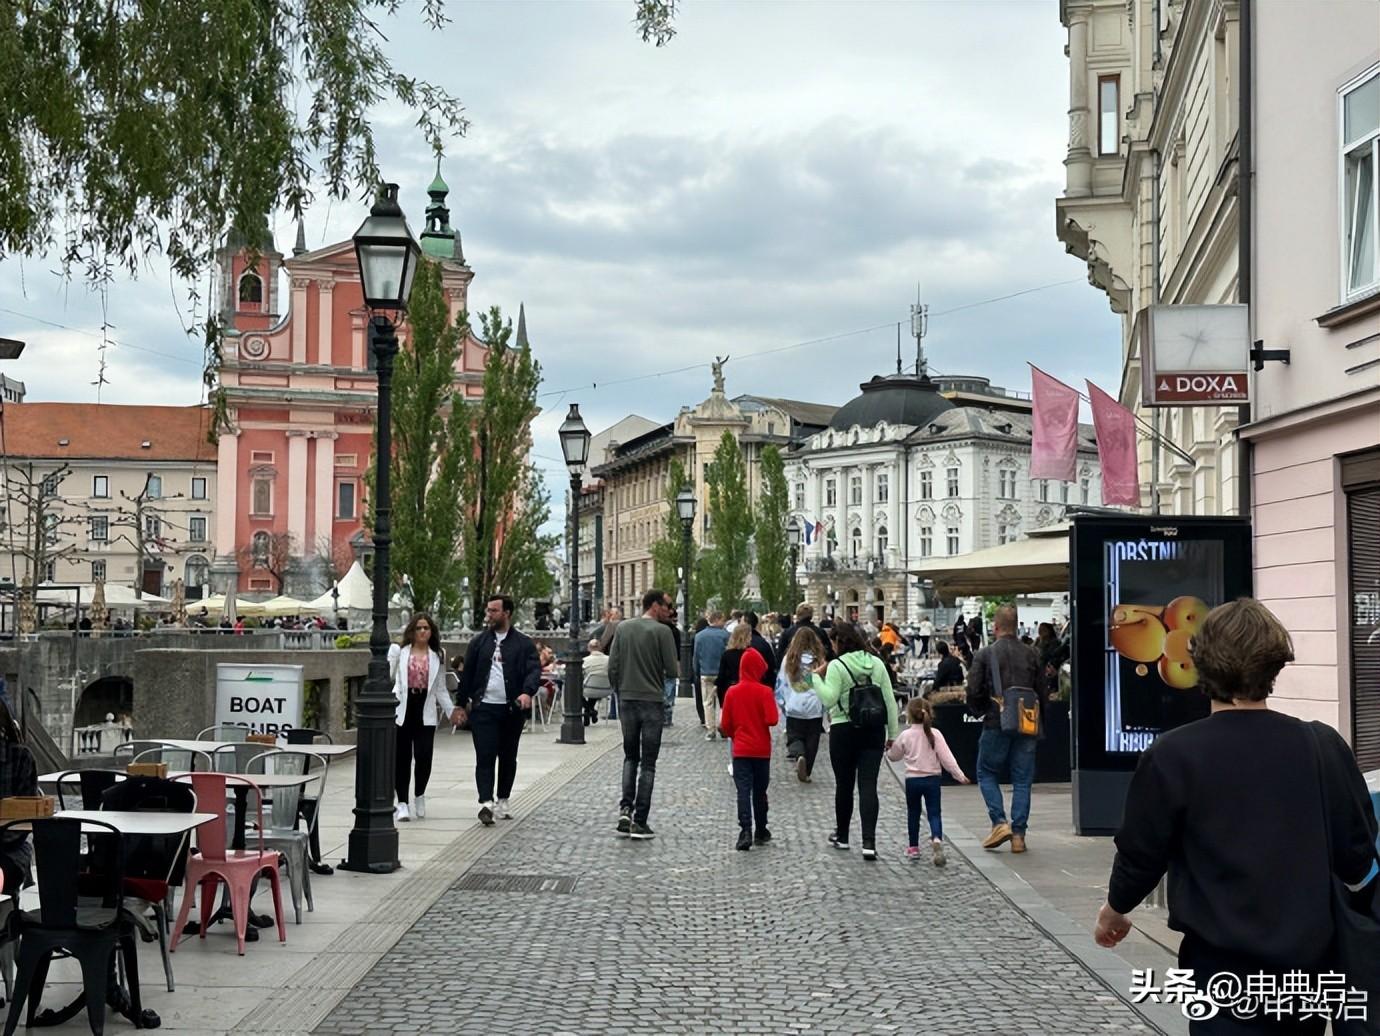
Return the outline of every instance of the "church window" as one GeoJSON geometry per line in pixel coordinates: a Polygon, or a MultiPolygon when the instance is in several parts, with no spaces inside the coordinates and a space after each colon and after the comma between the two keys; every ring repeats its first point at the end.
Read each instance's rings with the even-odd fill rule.
{"type": "Polygon", "coordinates": [[[263,301],[263,284],[261,279],[255,272],[247,272],[240,277],[238,288],[238,296],[241,306],[261,305],[263,301]]]}

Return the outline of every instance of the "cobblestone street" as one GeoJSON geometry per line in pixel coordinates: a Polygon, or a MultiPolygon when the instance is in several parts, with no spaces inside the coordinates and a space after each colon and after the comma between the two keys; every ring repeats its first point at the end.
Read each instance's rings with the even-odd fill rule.
{"type": "Polygon", "coordinates": [[[813,1033],[1072,1034],[1153,1032],[1141,1018],[1005,900],[953,850],[944,870],[904,861],[905,806],[897,783],[883,771],[877,863],[863,862],[855,815],[852,852],[837,852],[825,843],[832,817],[833,783],[826,750],[820,753],[813,784],[800,784],[779,757],[773,764],[770,823],[775,842],[747,853],[734,852],[735,806],[723,743],[707,744],[692,719],[666,731],[650,821],[656,840],[636,843],[614,836],[621,750],[614,748],[514,827],[436,902],[314,1031],[342,1036],[372,1032],[575,1033],[813,1033]],[[484,891],[484,875],[548,879],[546,888],[484,891]]]}

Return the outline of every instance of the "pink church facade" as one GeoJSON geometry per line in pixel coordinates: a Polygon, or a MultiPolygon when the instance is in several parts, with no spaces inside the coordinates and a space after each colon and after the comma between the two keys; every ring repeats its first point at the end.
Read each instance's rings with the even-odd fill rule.
{"type": "MultiPolygon", "coordinates": [[[[266,244],[252,269],[243,250],[226,247],[220,258],[222,319],[226,328],[221,375],[230,423],[219,438],[216,558],[211,573],[215,590],[314,597],[330,588],[332,567],[341,574],[368,546],[365,476],[370,469],[377,388],[353,243],[349,240],[307,252],[300,226],[297,247],[288,259],[266,244]],[[279,281],[286,279],[286,298],[280,298],[279,281]]],[[[443,283],[452,316],[467,308],[468,287],[473,277],[444,204],[447,189],[439,174],[429,190],[431,199],[421,240],[425,253],[441,263],[443,283]]],[[[462,344],[455,377],[467,396],[479,397],[488,348],[471,334],[462,344]]]]}

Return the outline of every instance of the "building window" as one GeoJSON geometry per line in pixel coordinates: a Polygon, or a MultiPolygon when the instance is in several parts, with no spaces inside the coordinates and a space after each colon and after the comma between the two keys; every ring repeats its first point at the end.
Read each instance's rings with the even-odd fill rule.
{"type": "Polygon", "coordinates": [[[933,499],[933,472],[928,470],[922,470],[920,473],[920,499],[927,500],[933,499]]]}
{"type": "Polygon", "coordinates": [[[204,477],[193,477],[191,481],[191,498],[194,500],[203,500],[207,499],[207,479],[204,477]]]}
{"type": "Polygon", "coordinates": [[[955,468],[949,468],[946,470],[947,480],[947,496],[951,498],[955,498],[959,496],[959,469],[955,468]]]}
{"type": "Polygon", "coordinates": [[[1016,472],[1012,469],[1003,468],[999,470],[999,499],[1016,499],[1016,472]]]}
{"type": "Polygon", "coordinates": [[[794,492],[794,509],[799,510],[804,510],[805,506],[805,484],[801,482],[794,483],[793,494],[794,492]]]}
{"type": "Polygon", "coordinates": [[[919,544],[920,554],[922,558],[927,558],[933,555],[933,529],[927,526],[920,529],[919,544]]]}
{"type": "Polygon", "coordinates": [[[949,556],[956,556],[959,552],[959,529],[950,525],[947,529],[947,552],[949,556]]]}
{"type": "Polygon", "coordinates": [[[1014,527],[1004,522],[998,524],[998,544],[1004,545],[1015,541],[1017,538],[1014,527]]]}
{"type": "Polygon", "coordinates": [[[830,478],[825,480],[825,507],[835,507],[837,503],[836,479],[830,478]]]}
{"type": "Polygon", "coordinates": [[[158,539],[161,537],[162,529],[160,516],[156,514],[144,514],[144,531],[146,539],[158,539]]]}
{"type": "Polygon", "coordinates": [[[855,560],[860,559],[862,552],[862,534],[860,528],[855,528],[851,531],[850,538],[850,557],[855,560]]]}
{"type": "Polygon", "coordinates": [[[859,507],[862,503],[862,477],[859,475],[850,476],[849,483],[849,497],[850,505],[859,507]]]}
{"type": "Polygon", "coordinates": [[[149,475],[146,482],[145,491],[146,499],[161,499],[162,495],[162,481],[160,476],[154,475],[149,475]]]}
{"type": "Polygon", "coordinates": [[[95,560],[91,562],[91,578],[93,583],[105,582],[106,578],[107,564],[105,560],[95,560]]]}
{"type": "Polygon", "coordinates": [[[109,499],[109,480],[108,476],[102,475],[93,476],[92,485],[92,498],[109,499]]]}
{"type": "Polygon", "coordinates": [[[207,560],[199,555],[192,555],[186,560],[184,582],[186,587],[190,589],[199,589],[205,586],[208,581],[209,567],[207,560]]]}
{"type": "Polygon", "coordinates": [[[337,517],[341,519],[354,519],[356,515],[356,484],[351,481],[342,481],[337,484],[337,517]]]}
{"type": "Polygon", "coordinates": [[[92,516],[89,521],[89,539],[94,542],[109,542],[109,519],[105,516],[92,516]]]}
{"type": "Polygon", "coordinates": [[[882,504],[889,502],[889,473],[878,473],[876,477],[876,483],[875,490],[877,503],[882,504]]]}
{"type": "Polygon", "coordinates": [[[886,526],[880,526],[876,532],[876,546],[875,553],[878,558],[884,558],[888,545],[888,531],[886,526]]]}
{"type": "Polygon", "coordinates": [[[1120,137],[1119,75],[1098,77],[1098,103],[1099,107],[1098,130],[1098,153],[1101,157],[1119,154],[1120,137]]]}
{"type": "Polygon", "coordinates": [[[239,279],[238,292],[239,302],[243,305],[261,305],[263,301],[263,283],[259,276],[252,272],[247,272],[239,279]]]}
{"type": "Polygon", "coordinates": [[[207,520],[205,516],[192,516],[189,518],[188,531],[188,538],[190,542],[197,543],[204,543],[207,539],[207,520]]]}
{"type": "Polygon", "coordinates": [[[1067,504],[1069,502],[1070,488],[1070,483],[1066,482],[1060,482],[1060,491],[1061,503],[1067,504]]]}
{"type": "Polygon", "coordinates": [[[1049,485],[1048,480],[1043,479],[1039,481],[1039,498],[1041,502],[1049,502],[1049,485]]]}
{"type": "Polygon", "coordinates": [[[41,496],[44,498],[51,498],[57,496],[58,488],[61,480],[57,475],[53,474],[44,477],[41,484],[41,496]]]}
{"type": "Polygon", "coordinates": [[[42,581],[51,583],[56,581],[56,561],[48,561],[44,563],[42,573],[43,578],[42,581]]]}
{"type": "Polygon", "coordinates": [[[44,515],[43,521],[44,537],[45,543],[50,546],[56,545],[58,538],[59,515],[50,513],[44,515]]]}
{"type": "Polygon", "coordinates": [[[1365,80],[1342,92],[1342,137],[1341,158],[1343,170],[1344,196],[1342,237],[1344,246],[1344,296],[1350,298],[1374,288],[1380,283],[1380,66],[1369,72],[1365,80]]]}
{"type": "Polygon", "coordinates": [[[251,514],[255,516],[270,516],[272,512],[272,480],[267,478],[257,478],[253,481],[251,503],[251,514]]]}

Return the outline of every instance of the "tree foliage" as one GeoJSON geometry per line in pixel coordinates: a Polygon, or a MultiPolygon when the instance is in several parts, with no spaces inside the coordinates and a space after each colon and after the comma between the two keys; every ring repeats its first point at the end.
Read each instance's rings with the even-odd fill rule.
{"type": "Polygon", "coordinates": [[[454,408],[453,431],[457,464],[455,504],[460,509],[462,570],[469,581],[471,616],[482,615],[488,593],[503,593],[520,602],[549,595],[553,581],[544,559],[560,538],[538,532],[549,518],[549,498],[537,469],[527,459],[530,448],[529,422],[536,414],[540,368],[527,346],[511,345],[512,325],[496,306],[481,316],[481,337],[490,348],[484,374],[483,397],[454,408]]]}
{"type": "Polygon", "coordinates": [[[455,389],[455,370],[466,328],[465,313],[451,321],[439,264],[426,259],[417,271],[408,310],[408,333],[395,362],[391,427],[393,451],[390,471],[392,511],[391,569],[410,578],[415,609],[434,610],[439,623],[457,617],[460,603],[462,514],[458,505],[461,467],[469,447],[463,401],[455,389]]]}
{"type": "Polygon", "coordinates": [[[797,602],[793,601],[793,577],[786,527],[789,517],[789,499],[783,459],[776,445],[766,445],[761,454],[761,489],[755,535],[756,562],[761,598],[766,608],[778,611],[791,611],[797,602]]]}
{"type": "Polygon", "coordinates": [[[739,445],[732,432],[725,430],[707,471],[709,529],[713,544],[704,567],[703,578],[706,583],[707,599],[715,601],[724,609],[738,608],[745,603],[747,577],[751,567],[751,543],[755,524],[752,502],[748,491],[746,465],[739,445]]]}
{"type": "Polygon", "coordinates": [[[241,570],[266,572],[275,582],[275,593],[283,595],[286,577],[299,552],[299,548],[296,537],[291,532],[270,532],[264,531],[248,544],[239,548],[235,554],[241,570]]]}

